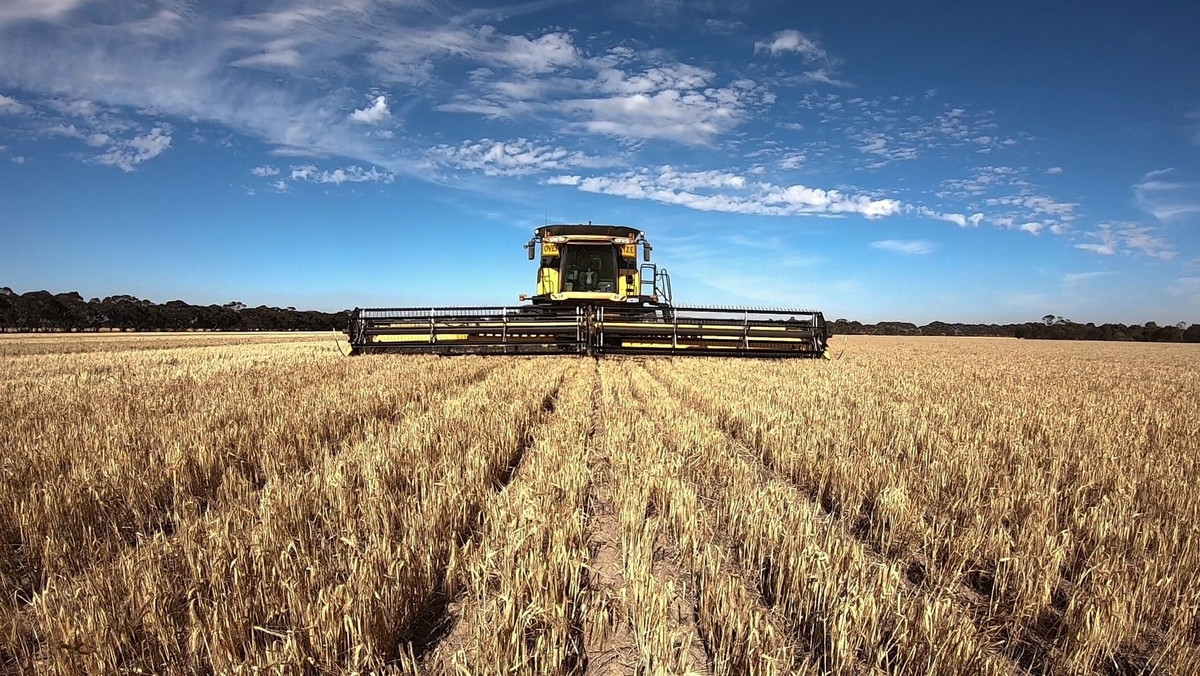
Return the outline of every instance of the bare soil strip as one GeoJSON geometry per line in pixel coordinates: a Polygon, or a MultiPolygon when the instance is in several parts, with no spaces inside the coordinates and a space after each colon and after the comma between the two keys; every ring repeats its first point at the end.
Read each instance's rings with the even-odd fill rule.
{"type": "Polygon", "coordinates": [[[637,673],[638,650],[631,626],[623,611],[624,601],[629,593],[624,576],[620,526],[613,490],[612,462],[606,441],[605,416],[603,397],[603,374],[597,361],[593,361],[592,425],[587,440],[589,483],[587,505],[589,524],[589,615],[584,634],[588,666],[587,673],[605,676],[625,676],[637,673]]]}

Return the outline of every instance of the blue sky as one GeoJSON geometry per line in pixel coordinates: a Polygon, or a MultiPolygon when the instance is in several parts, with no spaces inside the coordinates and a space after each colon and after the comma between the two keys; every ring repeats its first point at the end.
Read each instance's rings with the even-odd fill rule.
{"type": "Polygon", "coordinates": [[[657,261],[672,272],[677,302],[809,307],[860,320],[1025,321],[1050,313],[1081,321],[1200,322],[1200,87],[1199,10],[1185,2],[1101,3],[1082,8],[1059,3],[616,1],[463,4],[406,0],[200,2],[176,0],[5,0],[0,3],[0,285],[102,296],[125,292],[158,301],[241,302],[326,309],[387,304],[511,303],[533,287],[534,268],[520,247],[543,221],[626,224],[647,230],[657,261]]]}

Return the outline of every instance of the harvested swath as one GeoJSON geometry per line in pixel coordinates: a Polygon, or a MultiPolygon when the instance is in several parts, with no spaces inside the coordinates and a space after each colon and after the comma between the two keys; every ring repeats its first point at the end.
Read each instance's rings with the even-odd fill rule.
{"type": "Polygon", "coordinates": [[[591,424],[593,385],[590,364],[574,360],[560,387],[552,413],[531,432],[530,443],[511,479],[481,513],[479,531],[460,548],[449,573],[448,595],[455,598],[451,631],[424,662],[424,673],[581,674],[586,666],[582,627],[587,586],[587,541],[585,503],[587,495],[586,440],[591,424]]]}
{"type": "MultiPolygon", "coordinates": [[[[666,579],[668,593],[672,584],[681,588],[680,596],[693,606],[692,618],[665,615],[676,622],[660,622],[659,637],[649,659],[671,657],[681,661],[665,667],[726,674],[774,674],[811,672],[812,665],[806,656],[798,653],[776,615],[767,608],[761,595],[735,566],[721,518],[686,479],[692,459],[690,452],[680,453],[668,439],[678,427],[678,420],[661,416],[653,404],[638,396],[637,375],[631,363],[604,363],[602,370],[611,386],[606,388],[606,428],[612,424],[618,436],[612,438],[613,448],[627,448],[617,466],[623,469],[617,491],[625,504],[626,550],[645,551],[647,539],[642,533],[654,527],[659,533],[652,545],[656,554],[646,566],[644,557],[627,557],[627,566],[642,564],[652,576],[658,568],[666,579]],[[685,640],[693,631],[703,642],[704,656],[692,640],[685,640]],[[647,525],[638,529],[638,520],[644,520],[647,525]]],[[[644,612],[642,602],[629,612],[633,618],[644,612]]],[[[650,622],[662,615],[649,612],[650,622]]]]}

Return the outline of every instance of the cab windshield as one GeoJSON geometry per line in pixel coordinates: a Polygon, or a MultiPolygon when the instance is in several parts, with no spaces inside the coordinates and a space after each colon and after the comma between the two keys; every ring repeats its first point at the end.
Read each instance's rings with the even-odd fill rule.
{"type": "Polygon", "coordinates": [[[615,293],[617,289],[617,253],[616,246],[611,244],[580,244],[575,243],[566,245],[562,258],[562,291],[615,293]]]}

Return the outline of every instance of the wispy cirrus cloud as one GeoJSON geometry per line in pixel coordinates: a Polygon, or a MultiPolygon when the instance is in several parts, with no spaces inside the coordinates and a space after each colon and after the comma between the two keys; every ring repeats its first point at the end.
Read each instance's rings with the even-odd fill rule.
{"type": "Polygon", "coordinates": [[[4,4],[0,4],[0,26],[34,21],[41,22],[53,22],[61,19],[70,12],[87,2],[87,0],[7,0],[4,4]]]}
{"type": "Polygon", "coordinates": [[[1200,216],[1200,182],[1181,178],[1177,171],[1172,168],[1148,172],[1134,187],[1134,195],[1139,206],[1161,222],[1171,222],[1195,219],[1200,216]]]}
{"type": "Polygon", "coordinates": [[[871,242],[872,249],[873,248],[909,256],[916,255],[926,255],[931,253],[936,249],[936,245],[930,242],[922,240],[900,240],[891,239],[887,240],[880,240],[871,242]]]}
{"type": "Polygon", "coordinates": [[[493,119],[532,118],[584,134],[601,135],[629,141],[650,139],[671,141],[691,145],[702,145],[736,128],[755,110],[771,104],[773,96],[756,81],[741,77],[722,84],[712,70],[678,62],[657,53],[641,54],[618,46],[597,56],[581,57],[571,63],[575,71],[548,79],[535,79],[520,73],[499,73],[494,66],[472,70],[472,82],[478,90],[459,93],[453,101],[437,105],[440,111],[479,115],[493,119]]]}
{"type": "Polygon", "coordinates": [[[1157,231],[1154,227],[1134,222],[1108,222],[1100,225],[1097,229],[1085,234],[1089,241],[1076,244],[1074,248],[1110,257],[1118,253],[1128,255],[1136,254],[1168,261],[1176,257],[1177,253],[1157,231]]]}
{"type": "Polygon", "coordinates": [[[1086,272],[1077,272],[1067,273],[1063,275],[1062,280],[1065,286],[1069,286],[1078,285],[1089,281],[1106,277],[1113,275],[1113,273],[1108,271],[1088,271],[1086,272]]]}

